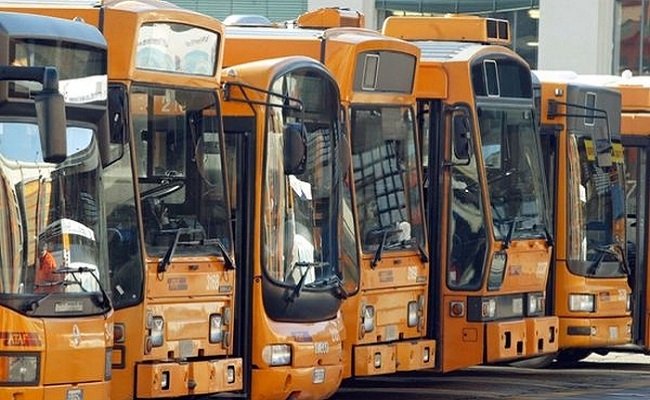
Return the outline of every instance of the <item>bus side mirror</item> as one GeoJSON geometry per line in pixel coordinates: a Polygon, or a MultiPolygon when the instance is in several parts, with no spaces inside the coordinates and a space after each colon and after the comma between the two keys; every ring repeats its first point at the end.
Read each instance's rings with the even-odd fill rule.
{"type": "Polygon", "coordinates": [[[34,97],[42,148],[43,160],[49,163],[62,163],[66,158],[67,154],[66,131],[65,103],[63,95],[57,90],[43,90],[34,97]]]}
{"type": "Polygon", "coordinates": [[[470,144],[471,136],[471,125],[470,120],[467,114],[463,113],[453,115],[452,126],[453,132],[452,132],[454,151],[455,157],[459,160],[465,160],[469,161],[471,157],[471,148],[470,144]]]}
{"type": "Polygon", "coordinates": [[[284,171],[286,175],[299,175],[305,172],[306,164],[306,130],[303,124],[299,123],[290,123],[285,126],[284,131],[284,171]]]}

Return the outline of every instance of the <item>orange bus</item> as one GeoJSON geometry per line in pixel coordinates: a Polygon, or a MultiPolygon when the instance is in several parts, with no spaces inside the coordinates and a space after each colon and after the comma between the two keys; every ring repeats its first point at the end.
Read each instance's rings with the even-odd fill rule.
{"type": "MultiPolygon", "coordinates": [[[[426,338],[429,271],[425,240],[423,198],[417,146],[413,92],[419,52],[416,46],[372,31],[356,27],[327,27],[329,23],[341,25],[340,10],[330,9],[331,18],[311,18],[306,14],[297,19],[295,28],[227,26],[224,66],[281,56],[302,55],[323,62],[336,78],[341,94],[341,111],[343,124],[350,138],[351,165],[344,178],[343,201],[340,216],[344,221],[340,237],[341,279],[340,295],[345,297],[342,307],[346,336],[344,342],[344,378],[382,374],[428,368],[434,364],[435,342],[426,338]]],[[[355,23],[345,18],[347,25],[355,23]]]]}
{"type": "Polygon", "coordinates": [[[510,41],[508,21],[458,15],[442,17],[388,17],[381,30],[384,34],[410,41],[419,47],[422,55],[417,73],[417,120],[420,133],[427,205],[428,236],[432,266],[429,305],[429,335],[438,342],[437,369],[447,371],[478,364],[517,360],[553,353],[557,350],[558,320],[545,309],[546,286],[552,249],[552,242],[547,211],[548,198],[542,166],[542,154],[534,120],[533,92],[529,66],[516,54],[504,46],[510,41]]]}
{"type": "Polygon", "coordinates": [[[111,362],[113,339],[113,311],[110,298],[108,253],[100,149],[106,150],[99,139],[107,132],[107,43],[97,29],[84,23],[24,14],[0,12],[0,196],[1,212],[0,270],[0,399],[110,399],[111,362]]]}
{"type": "Polygon", "coordinates": [[[617,78],[608,84],[621,93],[622,110],[621,117],[621,135],[624,148],[625,167],[626,233],[626,253],[630,276],[629,282],[632,289],[632,343],[645,351],[650,347],[650,303],[648,274],[649,268],[648,248],[650,235],[647,221],[649,192],[648,185],[650,138],[650,79],[645,76],[617,78]]]}
{"type": "Polygon", "coordinates": [[[340,215],[342,178],[347,148],[343,141],[339,120],[339,91],[334,78],[318,61],[296,56],[264,60],[230,66],[224,72],[225,91],[223,109],[229,189],[234,210],[235,249],[239,271],[237,292],[246,300],[239,309],[235,346],[249,367],[245,371],[245,392],[254,399],[324,399],[335,393],[342,379],[342,342],[345,332],[341,316],[340,261],[338,255],[338,235],[344,228],[340,215]]]}
{"type": "Polygon", "coordinates": [[[236,276],[230,210],[226,193],[223,153],[224,147],[219,93],[223,44],[223,25],[215,19],[160,1],[142,0],[138,1],[106,1],[98,6],[76,2],[6,4],[17,10],[83,20],[98,27],[107,39],[109,56],[108,89],[110,133],[105,139],[111,143],[103,182],[107,200],[106,221],[110,233],[109,254],[115,315],[112,400],[162,398],[235,392],[243,388],[243,360],[234,354],[235,300],[236,276]]]}
{"type": "Polygon", "coordinates": [[[567,71],[532,71],[539,86],[540,111],[539,119],[545,167],[552,200],[552,224],[556,242],[549,288],[549,308],[560,320],[558,363],[572,364],[594,352],[604,353],[614,346],[631,343],[631,291],[628,285],[629,269],[626,260],[626,225],[624,159],[621,135],[621,96],[616,90],[599,84],[586,82],[574,73],[567,71]]]}

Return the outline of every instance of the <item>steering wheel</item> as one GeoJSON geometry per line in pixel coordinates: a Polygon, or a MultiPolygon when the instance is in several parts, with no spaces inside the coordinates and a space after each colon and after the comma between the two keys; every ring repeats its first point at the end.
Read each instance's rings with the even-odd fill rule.
{"type": "Polygon", "coordinates": [[[140,199],[144,200],[150,197],[162,198],[171,194],[179,190],[184,187],[185,183],[180,180],[175,180],[150,189],[145,191],[141,193],[140,199]]]}

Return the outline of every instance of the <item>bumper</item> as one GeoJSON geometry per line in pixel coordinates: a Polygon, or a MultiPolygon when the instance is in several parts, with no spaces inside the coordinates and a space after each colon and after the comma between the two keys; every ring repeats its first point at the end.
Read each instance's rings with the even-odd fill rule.
{"type": "Polygon", "coordinates": [[[560,318],[560,348],[597,347],[606,347],[631,343],[631,317],[608,318],[560,318]]]}
{"type": "Polygon", "coordinates": [[[226,359],[224,360],[185,362],[163,362],[152,364],[141,364],[137,366],[136,387],[136,397],[141,398],[160,398],[224,392],[241,390],[243,386],[243,368],[241,359],[226,359]]]}
{"type": "Polygon", "coordinates": [[[95,383],[87,383],[76,385],[58,385],[34,387],[0,387],[0,399],[42,400],[44,399],[53,400],[75,400],[88,399],[111,400],[110,389],[110,382],[97,382],[95,383]]]}
{"type": "Polygon", "coordinates": [[[311,367],[303,368],[279,367],[252,370],[252,398],[259,400],[283,400],[289,398],[294,400],[307,399],[325,399],[331,397],[339,388],[342,378],[342,365],[332,365],[328,366],[311,367]]]}

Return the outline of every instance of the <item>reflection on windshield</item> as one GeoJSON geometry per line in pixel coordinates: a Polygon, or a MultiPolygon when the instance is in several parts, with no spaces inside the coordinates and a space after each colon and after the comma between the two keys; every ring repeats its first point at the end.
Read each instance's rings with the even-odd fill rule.
{"type": "Polygon", "coordinates": [[[331,233],[333,225],[333,211],[337,205],[334,193],[336,186],[333,172],[335,127],[332,122],[336,116],[331,106],[333,97],[317,97],[307,91],[316,84],[324,84],[319,75],[315,77],[296,72],[280,78],[273,83],[272,90],[277,93],[292,93],[293,97],[302,98],[309,96],[308,109],[308,119],[303,120],[282,106],[283,98],[271,96],[270,100],[275,106],[267,107],[267,127],[266,158],[262,196],[263,218],[262,238],[263,242],[263,264],[269,277],[278,282],[295,287],[294,297],[298,296],[303,287],[315,287],[329,281],[337,273],[332,250],[331,233]],[[290,134],[290,126],[304,127],[301,132],[305,145],[305,156],[300,168],[290,171],[285,171],[284,152],[285,135],[290,134]]]}
{"type": "Polygon", "coordinates": [[[568,178],[571,220],[568,238],[569,247],[567,253],[569,264],[574,273],[598,276],[621,276],[626,273],[623,261],[625,249],[625,199],[622,160],[604,164],[600,163],[594,150],[596,145],[590,137],[571,134],[567,148],[569,171],[568,178]]]}
{"type": "Polygon", "coordinates": [[[130,104],[134,131],[136,135],[137,166],[143,215],[145,241],[148,253],[162,257],[173,244],[178,231],[183,229],[175,254],[221,254],[221,250],[214,240],[219,240],[228,250],[232,246],[223,175],[220,135],[221,130],[215,93],[174,89],[158,89],[135,87],[132,92],[130,104]]]}
{"type": "Polygon", "coordinates": [[[106,258],[97,235],[103,228],[102,189],[98,174],[100,166],[93,130],[77,127],[69,127],[67,131],[68,157],[64,163],[56,165],[43,162],[40,136],[36,124],[25,122],[0,122],[0,201],[4,205],[0,214],[0,263],[0,293],[21,295],[51,293],[90,293],[100,291],[99,282],[107,287],[108,277],[106,258]],[[69,268],[78,272],[70,274],[69,268]]]}
{"type": "Polygon", "coordinates": [[[546,195],[541,167],[541,154],[537,142],[532,116],[532,110],[512,109],[502,110],[484,107],[479,109],[479,119],[483,160],[486,171],[492,214],[494,234],[497,240],[512,240],[544,236],[546,201],[546,195]]]}
{"type": "Polygon", "coordinates": [[[417,169],[413,119],[411,109],[404,107],[374,107],[352,109],[352,144],[354,177],[357,199],[357,205],[362,242],[363,252],[374,252],[380,247],[385,250],[396,248],[411,247],[423,242],[423,230],[421,212],[422,205],[417,177],[417,169]]]}

